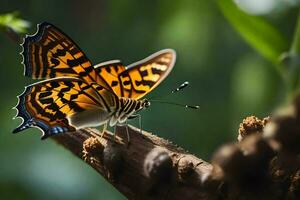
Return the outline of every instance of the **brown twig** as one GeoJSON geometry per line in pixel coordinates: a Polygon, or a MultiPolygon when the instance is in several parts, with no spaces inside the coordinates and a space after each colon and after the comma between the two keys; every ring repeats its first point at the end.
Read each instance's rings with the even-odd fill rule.
{"type": "Polygon", "coordinates": [[[299,150],[295,147],[289,150],[289,144],[295,144],[299,139],[297,134],[289,135],[289,139],[282,140],[281,126],[293,133],[291,125],[289,130],[284,123],[292,124],[295,128],[300,125],[292,122],[298,118],[288,115],[276,116],[272,119],[268,118],[261,120],[253,116],[246,118],[240,126],[239,135],[240,142],[226,145],[220,148],[213,157],[211,165],[204,161],[163,139],[146,132],[140,133],[139,129],[129,126],[129,132],[131,139],[131,145],[127,147],[126,134],[126,128],[122,126],[117,127],[117,135],[116,140],[108,131],[101,139],[97,130],[93,129],[83,129],[74,133],[64,134],[53,137],[57,142],[61,144],[85,161],[109,181],[112,185],[129,199],[188,199],[202,199],[206,200],[227,199],[299,199],[299,150]],[[276,125],[276,129],[271,127],[276,125]]]}
{"type": "Polygon", "coordinates": [[[129,199],[224,199],[299,199],[299,188],[300,182],[299,174],[300,168],[299,147],[300,139],[299,135],[300,125],[300,97],[297,97],[292,105],[272,117],[261,120],[254,116],[248,117],[240,124],[238,143],[227,144],[219,149],[212,158],[212,165],[204,161],[163,139],[146,132],[141,133],[138,129],[130,126],[129,131],[132,144],[128,147],[126,141],[126,127],[117,127],[118,138],[114,140],[111,133],[106,133],[103,138],[99,138],[97,130],[93,129],[80,130],[75,133],[60,135],[54,138],[58,142],[63,145],[94,168],[129,199]]]}
{"type": "Polygon", "coordinates": [[[208,192],[202,188],[204,178],[212,171],[212,166],[204,161],[163,139],[146,132],[140,133],[140,130],[130,126],[129,131],[131,141],[131,145],[127,147],[126,138],[126,131],[125,127],[119,126],[116,131],[118,136],[115,141],[111,133],[105,133],[104,137],[100,138],[97,130],[93,129],[86,129],[80,130],[74,133],[59,135],[53,138],[80,158],[84,160],[103,176],[117,189],[129,199],[183,199],[215,199],[215,194],[208,192]]]}

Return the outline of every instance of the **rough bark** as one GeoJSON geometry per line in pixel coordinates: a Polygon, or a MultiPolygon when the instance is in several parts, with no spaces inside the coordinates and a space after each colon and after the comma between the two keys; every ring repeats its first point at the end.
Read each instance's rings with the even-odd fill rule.
{"type": "Polygon", "coordinates": [[[238,138],[238,142],[224,145],[217,150],[212,159],[211,164],[200,159],[168,141],[147,132],[142,132],[138,129],[131,126],[128,127],[131,142],[128,146],[125,126],[119,126],[116,130],[117,136],[115,137],[109,131],[101,138],[97,129],[85,129],[72,133],[55,136],[53,139],[91,166],[125,196],[129,199],[143,199],[147,200],[158,199],[170,199],[174,200],[181,199],[202,199],[206,200],[227,199],[300,199],[300,159],[299,155],[300,149],[300,100],[298,96],[293,104],[272,117],[261,120],[253,116],[245,118],[240,126],[238,138]]]}
{"type": "Polygon", "coordinates": [[[73,133],[55,136],[54,139],[72,152],[81,159],[83,159],[103,176],[117,189],[129,199],[181,199],[185,196],[185,199],[214,199],[215,194],[206,191],[202,186],[202,179],[210,173],[212,169],[212,165],[202,160],[165,140],[147,132],[141,133],[139,129],[129,126],[128,129],[130,136],[130,145],[127,144],[126,127],[120,126],[116,128],[117,138],[113,137],[112,133],[106,132],[102,138],[99,137],[99,132],[95,129],[83,129],[73,133]]]}

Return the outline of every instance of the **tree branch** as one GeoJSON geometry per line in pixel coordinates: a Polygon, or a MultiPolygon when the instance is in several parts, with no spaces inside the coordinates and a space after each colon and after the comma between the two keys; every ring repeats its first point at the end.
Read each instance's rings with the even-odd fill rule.
{"type": "Polygon", "coordinates": [[[106,132],[101,139],[96,129],[83,129],[73,133],[58,135],[53,138],[91,166],[125,196],[129,199],[143,199],[147,200],[158,199],[202,199],[206,200],[223,199],[298,199],[300,195],[300,172],[299,143],[300,101],[299,97],[290,108],[279,115],[275,115],[272,119],[267,118],[262,120],[252,116],[247,118],[241,123],[238,137],[239,143],[228,144],[221,147],[214,155],[211,164],[204,161],[165,140],[147,132],[140,133],[139,129],[129,126],[128,130],[131,138],[131,145],[127,146],[126,135],[126,126],[120,126],[116,128],[117,138],[113,137],[112,133],[106,132]]]}
{"type": "Polygon", "coordinates": [[[145,132],[141,134],[139,129],[129,126],[128,130],[130,135],[131,145],[127,146],[126,135],[126,127],[120,126],[116,129],[117,136],[115,140],[111,133],[107,132],[101,139],[99,132],[95,129],[82,129],[74,133],[58,135],[52,138],[80,158],[84,160],[103,176],[117,189],[129,199],[182,199],[183,195],[187,199],[213,199],[212,193],[201,190],[202,179],[210,173],[212,169],[211,165],[204,161],[163,139],[149,133],[145,132]]]}
{"type": "Polygon", "coordinates": [[[94,129],[85,129],[72,133],[59,135],[53,138],[80,158],[84,160],[102,175],[117,189],[129,199],[143,199],[147,200],[156,199],[202,199],[206,200],[227,199],[299,199],[300,195],[300,124],[300,96],[298,96],[291,105],[283,109],[272,117],[261,120],[253,116],[245,119],[240,126],[238,138],[239,142],[222,146],[214,155],[211,164],[204,161],[163,139],[146,132],[141,133],[139,129],[129,126],[128,130],[131,138],[131,145],[127,146],[126,135],[127,131],[125,126],[120,126],[116,128],[117,138],[107,131],[101,139],[98,131],[94,129]]]}

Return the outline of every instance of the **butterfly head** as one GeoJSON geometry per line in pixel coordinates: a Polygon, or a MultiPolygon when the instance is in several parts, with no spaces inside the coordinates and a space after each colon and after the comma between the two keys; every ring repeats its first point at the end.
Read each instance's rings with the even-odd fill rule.
{"type": "Polygon", "coordinates": [[[151,105],[150,101],[146,100],[148,99],[143,99],[142,102],[142,107],[145,108],[151,107],[149,106],[151,105]]]}

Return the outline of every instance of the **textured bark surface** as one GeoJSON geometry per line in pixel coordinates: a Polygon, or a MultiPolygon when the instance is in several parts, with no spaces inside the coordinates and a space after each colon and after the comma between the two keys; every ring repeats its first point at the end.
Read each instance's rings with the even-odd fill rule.
{"type": "Polygon", "coordinates": [[[288,109],[283,115],[275,115],[273,119],[267,118],[261,120],[253,116],[245,118],[240,125],[238,142],[224,145],[215,153],[210,164],[163,139],[146,132],[141,133],[139,129],[129,126],[128,130],[130,135],[131,145],[127,145],[126,126],[121,126],[116,128],[117,138],[107,131],[101,139],[96,129],[85,129],[72,133],[55,136],[53,139],[68,149],[91,166],[109,181],[112,185],[129,199],[170,199],[174,200],[181,199],[202,199],[206,200],[223,199],[288,199],[300,199],[300,175],[299,138],[300,122],[295,106],[292,110],[288,109]]]}
{"type": "Polygon", "coordinates": [[[120,126],[116,129],[117,137],[114,139],[111,133],[107,133],[100,139],[99,132],[95,129],[86,129],[80,130],[74,133],[59,135],[53,138],[59,143],[74,153],[75,155],[84,160],[96,170],[129,199],[183,199],[215,199],[216,195],[202,187],[202,180],[211,173],[212,165],[186,152],[182,149],[161,138],[146,132],[140,133],[140,130],[133,127],[128,128],[131,142],[128,147],[126,136],[126,127],[120,126]]]}

